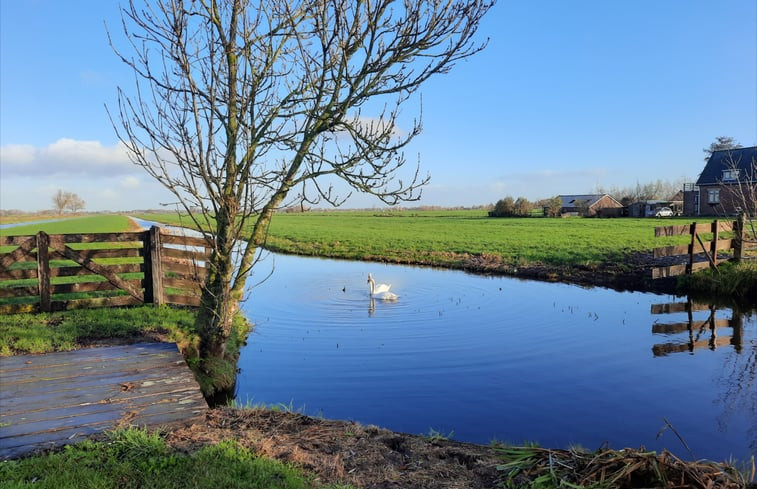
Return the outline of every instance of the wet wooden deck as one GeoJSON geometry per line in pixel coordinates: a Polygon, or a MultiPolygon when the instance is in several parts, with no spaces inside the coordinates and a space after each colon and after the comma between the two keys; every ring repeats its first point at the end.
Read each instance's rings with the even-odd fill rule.
{"type": "Polygon", "coordinates": [[[207,406],[198,385],[174,343],[140,343],[129,345],[88,349],[40,355],[28,355],[0,358],[0,459],[14,458],[35,450],[54,447],[75,442],[95,433],[118,427],[135,426],[159,427],[192,422],[203,418],[207,406]]]}

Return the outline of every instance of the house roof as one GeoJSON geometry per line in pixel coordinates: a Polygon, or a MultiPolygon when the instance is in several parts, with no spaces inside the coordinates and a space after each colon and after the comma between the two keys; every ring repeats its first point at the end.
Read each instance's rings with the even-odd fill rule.
{"type": "Polygon", "coordinates": [[[601,199],[606,196],[610,198],[620,207],[623,207],[620,203],[607,194],[586,194],[582,195],[559,195],[560,200],[561,198],[563,208],[575,208],[582,205],[588,207],[592,207],[601,199]]]}
{"type": "Polygon", "coordinates": [[[696,183],[697,185],[718,184],[723,183],[723,171],[731,169],[735,167],[739,169],[743,181],[744,178],[754,180],[757,176],[754,171],[757,166],[757,146],[751,147],[726,150],[721,150],[713,152],[706,164],[696,183]]]}

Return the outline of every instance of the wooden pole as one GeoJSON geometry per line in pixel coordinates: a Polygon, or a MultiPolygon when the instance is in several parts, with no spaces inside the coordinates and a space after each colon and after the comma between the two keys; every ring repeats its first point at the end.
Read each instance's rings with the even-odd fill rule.
{"type": "Polygon", "coordinates": [[[693,271],[693,267],[696,242],[698,237],[696,229],[697,223],[693,222],[690,226],[691,241],[689,247],[689,258],[686,269],[686,274],[691,275],[693,271]]]}
{"type": "Polygon", "coordinates": [[[43,312],[51,312],[51,286],[50,279],[49,250],[50,238],[45,232],[41,231],[36,235],[37,258],[38,285],[40,310],[43,312]]]}
{"type": "Polygon", "coordinates": [[[740,211],[738,217],[738,218],[734,225],[734,238],[733,243],[734,253],[733,258],[734,262],[740,262],[742,258],[743,243],[745,224],[745,211],[740,211]]]}
{"type": "Polygon", "coordinates": [[[713,239],[710,245],[710,250],[712,258],[711,263],[712,267],[717,268],[718,262],[718,253],[717,249],[719,236],[719,223],[717,219],[713,221],[712,226],[713,239]]]}
{"type": "Polygon", "coordinates": [[[161,258],[161,249],[160,228],[157,226],[152,226],[149,231],[150,265],[151,276],[152,296],[152,304],[157,305],[164,304],[163,277],[161,258]]]}

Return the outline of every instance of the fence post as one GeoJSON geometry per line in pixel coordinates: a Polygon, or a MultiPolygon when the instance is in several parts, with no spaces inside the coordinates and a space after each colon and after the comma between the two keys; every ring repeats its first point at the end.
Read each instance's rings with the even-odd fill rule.
{"type": "Polygon", "coordinates": [[[740,262],[742,257],[742,251],[744,234],[745,224],[745,211],[740,211],[737,220],[734,224],[734,234],[733,249],[734,247],[733,258],[734,262],[740,262]]]}
{"type": "Polygon", "coordinates": [[[45,232],[41,231],[36,234],[37,260],[37,267],[39,302],[41,312],[51,312],[51,286],[50,279],[49,250],[50,238],[45,232]]]}
{"type": "Polygon", "coordinates": [[[686,274],[690,276],[693,272],[694,255],[695,255],[694,249],[696,245],[697,235],[696,229],[697,223],[693,222],[690,227],[691,240],[689,246],[689,258],[686,269],[686,274]]]}
{"type": "Polygon", "coordinates": [[[164,303],[163,288],[163,278],[161,258],[161,249],[160,228],[157,226],[152,226],[149,231],[150,267],[152,294],[152,303],[155,305],[160,305],[164,303]]]}
{"type": "Polygon", "coordinates": [[[712,257],[711,264],[713,268],[717,268],[718,262],[718,250],[717,250],[719,235],[719,223],[717,219],[712,222],[711,228],[713,235],[713,240],[710,245],[710,252],[712,257]]]}

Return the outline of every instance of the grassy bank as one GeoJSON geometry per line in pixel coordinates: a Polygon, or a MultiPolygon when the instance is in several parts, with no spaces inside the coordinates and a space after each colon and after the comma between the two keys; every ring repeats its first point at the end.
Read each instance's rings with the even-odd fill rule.
{"type": "Polygon", "coordinates": [[[26,487],[59,489],[110,488],[197,488],[304,489],[320,487],[338,489],[337,485],[319,486],[303,472],[293,466],[256,455],[249,450],[231,441],[210,444],[190,453],[179,452],[167,445],[160,435],[137,429],[131,429],[108,433],[106,441],[96,442],[86,441],[56,453],[0,463],[0,486],[22,488],[26,487]]]}
{"type": "MultiPolygon", "coordinates": [[[[632,252],[650,251],[653,247],[687,242],[685,237],[654,238],[654,226],[691,222],[687,219],[664,220],[646,219],[518,218],[492,219],[482,210],[460,211],[347,211],[277,214],[273,219],[266,248],[287,253],[344,258],[422,263],[453,264],[462,254],[494,255],[510,266],[536,263],[575,266],[617,260],[632,252]]],[[[172,224],[189,226],[188,219],[174,214],[151,214],[138,217],[172,224]]]]}

